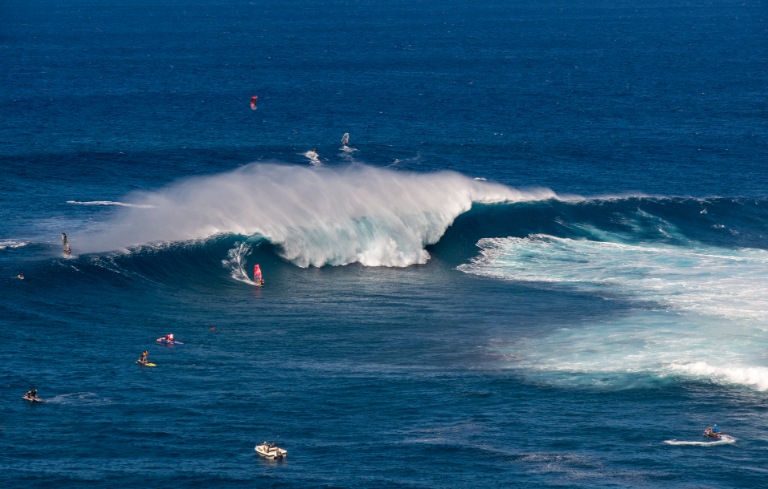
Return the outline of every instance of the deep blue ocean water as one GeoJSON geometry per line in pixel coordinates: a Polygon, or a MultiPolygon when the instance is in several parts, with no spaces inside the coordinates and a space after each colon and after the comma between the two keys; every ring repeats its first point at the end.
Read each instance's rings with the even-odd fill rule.
{"type": "Polygon", "coordinates": [[[0,3],[0,302],[0,484],[4,487],[271,487],[310,488],[597,487],[752,488],[766,486],[768,448],[768,6],[765,1],[400,1],[107,1],[10,0],[0,3]],[[283,463],[258,459],[253,446],[268,439],[289,450],[283,463]],[[715,422],[737,441],[710,445],[701,432],[715,422]],[[169,332],[186,344],[163,348],[154,339],[169,332]],[[47,403],[27,404],[20,396],[34,386],[47,403]],[[265,272],[264,288],[250,281],[255,263],[265,272]],[[60,233],[67,233],[74,253],[63,255],[60,233]],[[133,363],[144,349],[155,369],[133,363]]]}

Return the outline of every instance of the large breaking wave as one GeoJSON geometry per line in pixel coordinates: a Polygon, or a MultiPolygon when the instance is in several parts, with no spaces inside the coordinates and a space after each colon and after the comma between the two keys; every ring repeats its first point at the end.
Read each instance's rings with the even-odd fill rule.
{"type": "MultiPolygon", "coordinates": [[[[562,197],[546,189],[520,190],[450,172],[411,173],[358,165],[315,168],[256,163],[225,174],[188,179],[159,190],[126,196],[100,230],[89,236],[70,234],[80,252],[131,249],[130,253],[98,253],[75,263],[85,270],[85,261],[112,273],[161,281],[184,279],[187,286],[221,283],[223,273],[237,283],[252,283],[248,275],[254,262],[274,272],[279,268],[353,264],[396,267],[425,263],[432,257],[470,276],[535,289],[562,290],[632,304],[625,313],[591,323],[568,323],[545,333],[510,339],[508,349],[499,343],[502,355],[527,375],[593,385],[685,377],[768,390],[768,368],[765,356],[768,295],[762,285],[768,280],[768,199],[635,196],[562,197]]],[[[19,241],[6,241],[6,254],[19,241]]],[[[536,318],[530,318],[532,330],[536,330],[536,318]]]]}
{"type": "Polygon", "coordinates": [[[134,194],[125,199],[128,204],[103,231],[84,240],[85,251],[103,251],[160,242],[174,242],[208,238],[217,234],[258,235],[274,244],[283,258],[301,267],[346,264],[358,262],[364,265],[400,267],[426,263],[429,258],[426,246],[437,242],[456,218],[477,203],[517,202],[552,198],[554,193],[545,189],[520,191],[498,184],[480,181],[449,171],[426,174],[401,172],[356,164],[339,168],[313,168],[272,164],[251,164],[229,173],[188,179],[157,191],[134,194]]]}

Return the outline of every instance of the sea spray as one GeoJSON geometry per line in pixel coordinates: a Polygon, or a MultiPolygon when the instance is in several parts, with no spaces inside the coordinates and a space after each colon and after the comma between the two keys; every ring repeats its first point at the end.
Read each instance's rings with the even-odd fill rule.
{"type": "Polygon", "coordinates": [[[122,199],[133,206],[122,208],[105,230],[87,238],[89,251],[101,251],[161,241],[181,241],[204,238],[220,234],[261,235],[272,243],[284,259],[302,267],[359,263],[370,266],[405,266],[425,263],[430,258],[424,246],[437,242],[456,217],[470,209],[473,203],[493,203],[527,201],[554,198],[554,193],[546,189],[518,190],[494,183],[474,180],[454,172],[412,173],[355,164],[341,167],[315,168],[274,164],[251,164],[227,173],[187,179],[157,191],[136,193],[122,199]]]}

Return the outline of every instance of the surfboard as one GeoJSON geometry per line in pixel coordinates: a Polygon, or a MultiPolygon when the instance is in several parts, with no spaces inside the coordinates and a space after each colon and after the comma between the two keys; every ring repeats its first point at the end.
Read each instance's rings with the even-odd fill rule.
{"type": "Polygon", "coordinates": [[[142,366],[151,367],[155,367],[156,365],[157,364],[151,363],[142,364],[141,362],[137,361],[136,363],[142,366]]]}
{"type": "Polygon", "coordinates": [[[44,400],[38,397],[39,398],[31,398],[26,396],[22,396],[22,399],[26,400],[30,402],[45,402],[44,400]]]}

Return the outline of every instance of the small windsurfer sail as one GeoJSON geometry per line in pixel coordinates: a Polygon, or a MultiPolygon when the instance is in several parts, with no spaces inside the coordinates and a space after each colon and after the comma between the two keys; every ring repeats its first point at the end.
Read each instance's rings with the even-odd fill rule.
{"type": "Polygon", "coordinates": [[[261,270],[259,264],[255,264],[254,267],[254,281],[257,285],[262,286],[264,285],[264,281],[261,270]]]}
{"type": "Polygon", "coordinates": [[[341,142],[343,146],[348,146],[349,140],[349,133],[344,133],[343,138],[342,136],[341,142]]]}
{"type": "Polygon", "coordinates": [[[255,95],[251,97],[250,102],[250,106],[252,110],[256,110],[257,108],[257,104],[258,96],[255,95]]]}
{"type": "Polygon", "coordinates": [[[65,255],[67,255],[71,254],[71,250],[66,233],[62,233],[62,237],[63,251],[65,255]]]}

